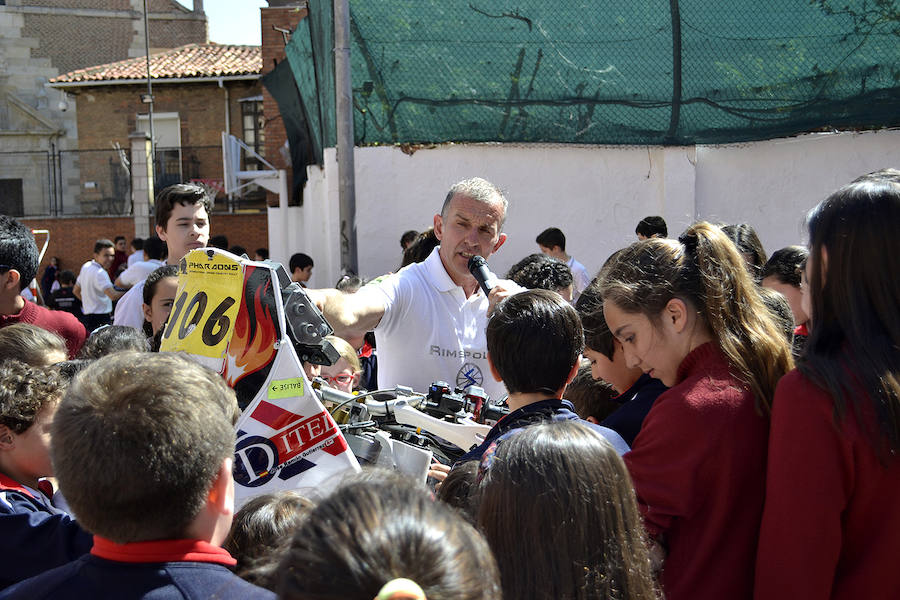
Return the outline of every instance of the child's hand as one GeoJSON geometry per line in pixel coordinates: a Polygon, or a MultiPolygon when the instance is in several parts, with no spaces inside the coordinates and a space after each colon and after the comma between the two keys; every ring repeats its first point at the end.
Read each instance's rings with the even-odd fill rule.
{"type": "Polygon", "coordinates": [[[497,303],[510,296],[526,290],[517,284],[512,280],[494,280],[494,285],[488,296],[489,304],[487,314],[491,315],[497,303]]]}
{"type": "Polygon", "coordinates": [[[433,461],[427,473],[427,477],[433,479],[437,482],[435,485],[435,491],[439,488],[441,484],[446,478],[451,468],[449,465],[445,465],[436,461],[433,461]]]}

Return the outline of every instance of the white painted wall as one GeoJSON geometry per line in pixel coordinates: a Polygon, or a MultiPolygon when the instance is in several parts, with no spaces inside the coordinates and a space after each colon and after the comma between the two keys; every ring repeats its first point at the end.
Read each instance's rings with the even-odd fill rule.
{"type": "Polygon", "coordinates": [[[704,218],[728,222],[748,222],[755,227],[768,253],[791,243],[805,242],[803,222],[807,212],[836,189],[863,174],[885,167],[900,168],[900,131],[887,131],[858,133],[818,134],[749,144],[713,147],[698,147],[696,190],[698,214],[704,218]]]}
{"type": "MultiPolygon", "coordinates": [[[[449,145],[419,150],[410,156],[391,146],[355,149],[359,263],[362,276],[373,277],[396,269],[401,257],[399,238],[403,230],[428,228],[453,182],[480,175],[504,189],[511,204],[505,229],[510,239],[490,261],[492,269],[501,276],[514,262],[538,249],[533,239],[546,227],[557,226],[567,235],[567,250],[585,265],[590,273],[596,272],[610,253],[634,241],[634,227],[642,217],[658,213],[666,219],[672,238],[697,218],[731,223],[748,222],[756,228],[768,252],[803,240],[802,222],[806,212],[829,193],[858,175],[888,166],[900,167],[900,131],[820,134],[754,143],[719,146],[675,147],[610,147],[555,145],[449,145]]],[[[292,252],[307,252],[316,262],[310,287],[332,287],[340,275],[336,154],[331,148],[325,152],[326,168],[310,167],[303,207],[289,208],[286,225],[278,208],[269,208],[270,249],[274,258],[286,260],[292,252]]]]}

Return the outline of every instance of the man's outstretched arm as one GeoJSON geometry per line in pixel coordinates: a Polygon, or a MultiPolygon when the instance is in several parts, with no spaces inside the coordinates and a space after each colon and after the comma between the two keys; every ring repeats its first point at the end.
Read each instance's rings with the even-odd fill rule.
{"type": "Polygon", "coordinates": [[[378,292],[372,293],[358,292],[354,294],[347,294],[335,289],[306,289],[306,293],[312,302],[318,307],[334,330],[335,335],[347,339],[361,336],[375,328],[380,322],[385,313],[385,300],[378,292]]]}

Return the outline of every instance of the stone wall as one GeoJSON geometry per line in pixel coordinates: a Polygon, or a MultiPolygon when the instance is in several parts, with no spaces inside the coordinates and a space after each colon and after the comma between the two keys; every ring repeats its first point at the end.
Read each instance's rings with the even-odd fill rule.
{"type": "MultiPolygon", "coordinates": [[[[61,177],[54,184],[47,157],[51,151],[73,151],[79,148],[75,100],[71,96],[46,86],[49,79],[74,69],[112,62],[144,54],[143,0],[8,0],[0,9],[0,179],[22,180],[24,214],[37,214],[48,211],[51,204],[58,204],[57,197],[69,202],[78,196],[86,179],[79,174],[79,156],[73,153],[64,155],[61,177]]],[[[207,26],[205,12],[186,9],[173,0],[151,0],[150,8],[151,48],[163,48],[207,41],[207,26]]],[[[105,158],[105,170],[110,170],[109,160],[105,158]]],[[[78,206],[68,206],[67,211],[77,210],[78,206]]],[[[127,131],[122,144],[127,148],[127,131]]],[[[112,146],[105,144],[102,148],[110,151],[112,146]]]]}

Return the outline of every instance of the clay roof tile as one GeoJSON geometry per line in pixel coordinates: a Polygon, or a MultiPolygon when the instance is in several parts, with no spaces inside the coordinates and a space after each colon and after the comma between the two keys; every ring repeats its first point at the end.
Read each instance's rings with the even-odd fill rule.
{"type": "MultiPolygon", "coordinates": [[[[151,79],[158,80],[185,78],[231,76],[259,74],[262,67],[262,61],[260,47],[256,46],[209,44],[192,44],[150,55],[150,67],[151,79]]],[[[111,63],[75,70],[52,79],[50,83],[62,83],[146,79],[147,70],[146,57],[142,56],[111,63]]]]}

